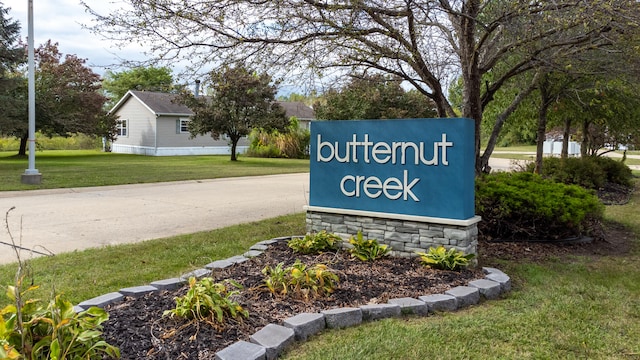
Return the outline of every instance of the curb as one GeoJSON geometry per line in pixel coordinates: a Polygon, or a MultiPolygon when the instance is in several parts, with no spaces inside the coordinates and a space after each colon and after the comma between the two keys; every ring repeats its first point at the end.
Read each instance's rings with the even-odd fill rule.
{"type": "MultiPolygon", "coordinates": [[[[302,313],[284,320],[282,325],[269,324],[252,335],[248,341],[238,341],[214,354],[216,360],[275,360],[290,345],[296,341],[301,342],[325,329],[342,328],[358,325],[365,321],[370,321],[406,315],[424,316],[443,311],[453,311],[477,304],[482,300],[496,300],[500,295],[509,292],[511,288],[511,281],[508,275],[496,268],[482,267],[483,271],[486,275],[484,279],[470,281],[467,286],[459,286],[451,289],[442,294],[434,294],[412,298],[398,298],[390,299],[387,304],[369,304],[358,307],[349,307],[326,310],[319,313],[302,313]]],[[[263,253],[272,244],[290,239],[293,237],[281,237],[256,243],[244,254],[213,262],[200,269],[194,270],[179,277],[156,281],[147,285],[125,288],[84,301],[73,307],[77,313],[95,306],[100,308],[123,301],[125,297],[140,297],[156,291],[177,289],[185,284],[191,275],[199,279],[208,276],[215,269],[222,269],[248,260],[263,253]]]]}

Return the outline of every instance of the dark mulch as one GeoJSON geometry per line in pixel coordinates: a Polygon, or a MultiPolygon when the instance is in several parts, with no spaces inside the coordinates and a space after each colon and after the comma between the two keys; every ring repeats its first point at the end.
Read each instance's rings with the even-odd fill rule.
{"type": "Polygon", "coordinates": [[[269,323],[281,324],[284,319],[303,312],[318,312],[327,309],[376,303],[386,303],[390,298],[413,297],[443,292],[453,287],[465,285],[470,281],[484,276],[480,270],[448,271],[429,269],[421,265],[417,259],[387,257],[378,261],[366,263],[352,258],[345,251],[315,255],[294,254],[283,241],[271,246],[263,255],[214,273],[215,280],[234,279],[244,287],[237,300],[250,314],[249,318],[241,322],[232,322],[221,331],[205,323],[200,324],[162,316],[163,311],[175,307],[174,297],[184,294],[187,289],[183,288],[177,291],[153,293],[138,299],[128,299],[124,302],[107,308],[111,318],[104,326],[105,340],[121,349],[122,359],[213,359],[215,353],[239,340],[248,340],[251,335],[269,323]],[[267,265],[274,266],[281,262],[287,266],[293,264],[297,258],[306,264],[325,263],[340,276],[339,289],[328,298],[306,301],[298,299],[275,297],[261,286],[264,277],[260,271],[267,265]]]}
{"type": "MultiPolygon", "coordinates": [[[[262,255],[214,274],[216,280],[234,279],[243,285],[244,289],[237,300],[250,314],[249,318],[241,322],[230,322],[222,331],[207,324],[183,321],[162,316],[163,311],[175,307],[174,297],[185,294],[186,288],[172,292],[166,291],[155,293],[136,299],[128,298],[124,302],[107,308],[111,318],[104,326],[105,340],[121,349],[122,359],[213,359],[216,352],[239,340],[244,340],[270,322],[278,324],[287,318],[303,312],[318,312],[326,309],[375,303],[386,303],[389,298],[413,297],[442,292],[484,276],[479,270],[456,272],[428,269],[420,265],[417,259],[397,258],[387,258],[371,263],[367,263],[352,259],[344,252],[309,256],[295,254],[281,241],[262,255]],[[298,258],[307,264],[326,263],[340,275],[339,289],[328,298],[310,301],[274,297],[260,286],[263,280],[262,269],[267,265],[274,266],[280,262],[290,265],[298,258]]],[[[589,243],[565,244],[514,242],[492,242],[479,238],[480,265],[493,266],[505,260],[542,262],[550,258],[564,258],[570,255],[594,256],[616,256],[628,253],[632,245],[633,233],[616,223],[606,223],[602,235],[589,243]]],[[[618,204],[626,200],[622,190],[607,197],[618,204]]]]}

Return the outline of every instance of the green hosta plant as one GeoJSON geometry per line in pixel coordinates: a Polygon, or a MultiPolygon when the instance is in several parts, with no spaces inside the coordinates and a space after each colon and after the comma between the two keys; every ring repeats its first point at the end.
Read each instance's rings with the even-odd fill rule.
{"type": "Polygon", "coordinates": [[[39,300],[30,299],[24,301],[20,307],[15,306],[16,300],[25,298],[26,293],[38,287],[32,286],[27,289],[17,296],[16,287],[8,286],[7,296],[14,302],[2,309],[0,319],[0,359],[49,359],[54,360],[61,359],[102,359],[106,356],[113,358],[120,358],[119,349],[107,343],[102,337],[102,323],[108,320],[108,314],[105,310],[95,307],[79,313],[75,312],[72,304],[60,295],[56,295],[46,308],[39,305],[39,300]]]}
{"type": "Polygon", "coordinates": [[[328,296],[333,293],[339,281],[339,277],[324,264],[316,264],[310,267],[298,260],[294,264],[288,267],[284,268],[284,264],[280,263],[274,267],[267,266],[261,271],[265,276],[264,282],[269,291],[275,294],[284,296],[293,294],[306,300],[319,297],[328,296]]]}
{"type": "Polygon", "coordinates": [[[317,233],[308,234],[303,238],[295,238],[288,241],[288,246],[296,252],[304,254],[311,254],[326,251],[336,251],[340,246],[342,239],[337,235],[329,233],[323,230],[317,233]]]}
{"type": "Polygon", "coordinates": [[[471,259],[475,258],[474,254],[465,254],[461,251],[456,250],[455,248],[450,248],[448,251],[443,245],[436,248],[430,247],[427,253],[423,252],[416,252],[420,257],[422,264],[428,267],[447,270],[458,270],[469,265],[471,259]]]}
{"type": "MultiPolygon", "coordinates": [[[[208,277],[202,278],[198,282],[194,276],[189,279],[189,289],[185,295],[175,298],[176,306],[174,309],[164,311],[163,315],[172,317],[176,316],[188,319],[194,319],[198,321],[204,321],[214,325],[222,326],[229,317],[236,319],[244,318],[248,317],[248,313],[244,308],[230,298],[239,293],[238,290],[229,291],[226,284],[222,283],[215,283],[213,279],[208,277]]],[[[226,283],[237,289],[241,289],[243,287],[236,282],[228,279],[226,283]]]]}
{"type": "Polygon", "coordinates": [[[357,236],[355,237],[352,236],[348,242],[354,247],[349,250],[352,256],[357,258],[363,261],[372,261],[382,257],[388,255],[391,249],[388,245],[380,245],[375,239],[365,240],[361,232],[358,232],[357,236]]]}

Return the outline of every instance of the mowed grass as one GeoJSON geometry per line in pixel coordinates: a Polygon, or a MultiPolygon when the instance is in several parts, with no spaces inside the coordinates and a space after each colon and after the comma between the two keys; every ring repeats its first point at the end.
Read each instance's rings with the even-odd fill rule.
{"type": "Polygon", "coordinates": [[[154,157],[135,155],[106,153],[95,150],[49,150],[36,152],[36,168],[42,175],[42,185],[25,185],[21,183],[21,176],[28,167],[28,157],[16,157],[14,152],[0,152],[0,191],[79,187],[113,185],[221,178],[307,172],[309,171],[309,161],[296,159],[275,159],[253,158],[240,156],[239,161],[231,162],[229,155],[211,156],[192,156],[154,157]]]}
{"type": "Polygon", "coordinates": [[[629,255],[592,258],[569,256],[540,263],[501,262],[498,266],[510,275],[513,283],[513,290],[500,300],[487,302],[455,313],[443,313],[423,318],[389,319],[346,329],[326,331],[307,342],[291,348],[282,359],[423,359],[427,358],[448,359],[640,359],[640,255],[638,248],[640,229],[640,194],[637,190],[629,204],[622,206],[608,206],[606,212],[607,219],[620,222],[635,231],[634,250],[629,255]]]}
{"type": "MultiPolygon", "coordinates": [[[[67,299],[75,304],[88,299],[126,287],[143,285],[158,280],[173,278],[202,267],[213,261],[245,253],[256,242],[282,236],[301,235],[305,233],[305,215],[301,213],[261,221],[241,224],[216,230],[147,241],[138,243],[104,247],[59,254],[52,257],[38,257],[29,261],[29,266],[35,285],[41,286],[35,294],[40,299],[48,299],[53,290],[64,293],[67,299]]],[[[14,283],[17,263],[0,266],[0,286],[4,287],[14,283]]],[[[0,297],[0,306],[4,306],[8,301],[2,290],[0,297]]],[[[9,247],[3,246],[3,251],[11,251],[9,247]]],[[[27,258],[28,252],[22,255],[27,258]]]]}

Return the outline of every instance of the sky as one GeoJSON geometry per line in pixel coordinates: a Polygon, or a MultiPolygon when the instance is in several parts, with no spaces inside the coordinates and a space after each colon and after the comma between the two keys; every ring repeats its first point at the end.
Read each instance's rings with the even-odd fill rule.
{"type": "MultiPolygon", "coordinates": [[[[132,47],[120,50],[115,45],[86,29],[82,29],[82,24],[91,25],[93,20],[92,16],[86,13],[79,0],[33,0],[34,24],[34,42],[36,48],[48,40],[58,43],[60,52],[64,54],[72,54],[82,59],[87,59],[86,64],[101,76],[108,68],[117,71],[122,70],[117,67],[120,58],[128,60],[140,60],[146,58],[140,49],[132,47]]],[[[8,17],[19,22],[21,26],[21,38],[26,44],[28,31],[28,0],[0,0],[4,8],[10,8],[8,17]]],[[[86,0],[87,4],[99,12],[106,13],[118,3],[108,0],[86,0]]]]}

